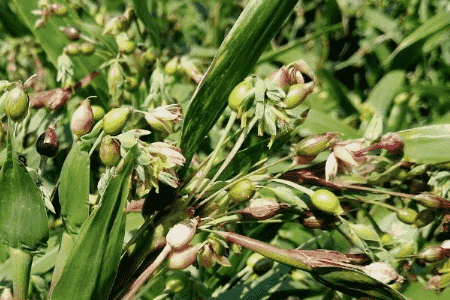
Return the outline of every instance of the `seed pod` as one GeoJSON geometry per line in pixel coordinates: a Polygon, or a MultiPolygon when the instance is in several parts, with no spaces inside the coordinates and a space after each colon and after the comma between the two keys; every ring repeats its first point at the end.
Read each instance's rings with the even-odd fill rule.
{"type": "Polygon", "coordinates": [[[240,181],[231,187],[229,194],[233,199],[236,203],[241,203],[248,200],[252,198],[255,192],[255,190],[254,185],[252,181],[248,179],[245,179],[240,181]]]}
{"type": "Polygon", "coordinates": [[[104,117],[105,113],[104,109],[100,106],[96,105],[92,105],[91,107],[93,111],[94,119],[94,121],[98,121],[104,117]]]}
{"type": "Polygon", "coordinates": [[[100,158],[103,163],[107,166],[114,166],[118,164],[121,158],[120,149],[120,142],[114,139],[107,135],[107,136],[103,137],[100,148],[100,158]]]}
{"type": "Polygon", "coordinates": [[[129,25],[129,21],[125,16],[121,15],[114,18],[107,22],[105,26],[102,34],[110,34],[114,35],[127,29],[129,25]]]}
{"type": "Polygon", "coordinates": [[[92,128],[94,119],[93,112],[90,103],[90,98],[86,98],[75,111],[72,116],[71,121],[71,130],[74,135],[79,136],[89,133],[92,128]]]}
{"type": "Polygon", "coordinates": [[[106,114],[103,118],[103,123],[102,125],[105,132],[110,135],[116,135],[122,132],[128,120],[131,115],[131,109],[124,107],[119,107],[121,108],[117,108],[113,109],[106,114]]]}
{"type": "Polygon", "coordinates": [[[136,44],[128,38],[127,34],[125,32],[121,32],[123,33],[120,33],[115,37],[118,48],[119,51],[128,54],[130,54],[134,52],[136,48],[136,44]]]}
{"type": "Polygon", "coordinates": [[[165,73],[170,74],[168,75],[172,75],[174,74],[178,71],[180,58],[177,56],[176,56],[172,58],[172,59],[167,62],[164,68],[165,73]]]}
{"type": "Polygon", "coordinates": [[[420,204],[426,207],[431,209],[435,209],[439,208],[440,209],[450,209],[450,202],[445,199],[434,194],[428,193],[422,193],[414,196],[414,200],[418,201],[420,204]]]}
{"type": "Polygon", "coordinates": [[[246,218],[250,219],[263,220],[268,219],[279,213],[281,211],[290,207],[284,203],[280,203],[267,199],[259,198],[251,200],[250,206],[241,210],[236,211],[236,213],[243,214],[246,218]]]}
{"type": "Polygon", "coordinates": [[[310,83],[302,84],[303,83],[293,85],[289,87],[287,94],[283,101],[283,102],[286,106],[286,109],[292,109],[296,107],[302,103],[306,98],[314,89],[315,83],[313,82],[308,82],[310,83]]]}
{"type": "Polygon", "coordinates": [[[253,87],[252,80],[250,76],[243,81],[237,85],[235,87],[230,94],[228,99],[228,103],[230,107],[233,111],[239,111],[241,102],[244,100],[247,94],[253,87]]]}
{"type": "Polygon", "coordinates": [[[344,213],[344,211],[341,206],[340,203],[339,199],[337,198],[335,194],[328,190],[322,189],[320,189],[316,191],[311,195],[311,201],[314,206],[318,209],[326,213],[332,214],[335,215],[339,215],[344,213]]]}
{"type": "Polygon", "coordinates": [[[91,55],[95,50],[95,45],[93,43],[85,42],[86,43],[82,43],[79,47],[80,49],[80,53],[84,55],[91,55]]]}
{"type": "Polygon", "coordinates": [[[450,249],[445,249],[440,246],[430,246],[419,252],[416,256],[420,259],[427,263],[432,263],[437,262],[441,260],[450,256],[450,249]]]}
{"type": "Polygon", "coordinates": [[[306,211],[306,216],[301,219],[302,225],[310,229],[315,229],[328,230],[334,228],[334,224],[336,221],[334,216],[332,216],[322,213],[319,217],[319,213],[314,213],[310,211],[308,211],[307,213],[306,211]]]}
{"type": "Polygon", "coordinates": [[[48,6],[48,9],[50,13],[60,17],[66,15],[67,11],[67,8],[63,5],[59,3],[53,3],[48,6]]]}
{"type": "Polygon", "coordinates": [[[266,79],[267,80],[276,84],[280,87],[284,89],[291,85],[290,77],[288,69],[284,66],[283,66],[278,70],[269,75],[266,79]]]}
{"type": "Polygon", "coordinates": [[[37,140],[36,145],[36,149],[39,154],[43,156],[49,157],[53,157],[57,154],[59,147],[59,141],[58,137],[55,132],[55,123],[47,128],[45,132],[41,134],[37,140]]]}
{"type": "Polygon", "coordinates": [[[120,95],[119,91],[120,92],[119,88],[124,84],[124,80],[123,69],[119,62],[115,61],[117,62],[112,63],[108,71],[107,80],[108,82],[109,94],[115,97],[116,98],[120,95]]]}
{"type": "Polygon", "coordinates": [[[81,51],[80,50],[79,44],[75,43],[70,43],[65,47],[63,51],[66,55],[71,56],[77,55],[80,54],[81,51]]]}
{"type": "Polygon", "coordinates": [[[397,213],[397,218],[402,222],[406,224],[413,224],[416,219],[418,214],[417,211],[411,208],[402,208],[404,209],[400,209],[397,213]]]}
{"type": "Polygon", "coordinates": [[[418,228],[421,228],[429,224],[433,221],[434,221],[436,217],[435,210],[431,209],[426,209],[419,212],[415,220],[414,221],[413,225],[418,228]]]}
{"type": "Polygon", "coordinates": [[[80,31],[75,27],[70,27],[66,26],[64,27],[60,27],[59,29],[66,37],[68,39],[72,41],[77,41],[80,37],[80,31]]]}
{"type": "Polygon", "coordinates": [[[339,134],[334,132],[330,132],[323,134],[310,136],[304,139],[295,146],[294,149],[295,154],[301,156],[316,156],[322,152],[326,150],[334,144],[339,134]]]}
{"type": "Polygon", "coordinates": [[[192,239],[195,234],[198,223],[198,220],[194,219],[189,219],[185,221],[177,224],[170,229],[166,236],[166,241],[169,245],[175,249],[179,249],[183,247],[189,243],[192,239]]]}
{"type": "Polygon", "coordinates": [[[184,269],[193,264],[196,260],[199,252],[202,246],[200,243],[194,246],[190,246],[186,244],[185,246],[172,252],[168,257],[168,268],[178,270],[184,269]]]}
{"type": "Polygon", "coordinates": [[[19,122],[24,119],[28,112],[29,100],[29,95],[25,92],[23,84],[19,83],[17,87],[9,91],[4,100],[4,110],[7,115],[15,122],[19,122]]]}

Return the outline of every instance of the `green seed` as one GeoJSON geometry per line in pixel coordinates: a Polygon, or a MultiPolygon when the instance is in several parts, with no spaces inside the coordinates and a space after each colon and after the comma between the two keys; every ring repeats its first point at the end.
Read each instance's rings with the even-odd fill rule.
{"type": "Polygon", "coordinates": [[[323,189],[319,189],[312,194],[311,197],[312,204],[318,209],[326,213],[337,215],[339,215],[343,213],[344,212],[340,204],[340,202],[336,195],[330,191],[323,189]]]}
{"type": "Polygon", "coordinates": [[[290,86],[288,90],[287,94],[284,100],[283,101],[286,106],[286,109],[291,109],[296,107],[301,104],[312,91],[313,91],[314,87],[314,82],[310,82],[312,83],[302,84],[298,84],[290,86]]]}
{"type": "Polygon", "coordinates": [[[230,189],[229,194],[233,199],[236,203],[240,203],[250,199],[251,198],[252,198],[255,192],[254,185],[252,181],[248,179],[243,179],[245,180],[242,180],[237,183],[230,189]]]}
{"type": "Polygon", "coordinates": [[[29,100],[28,94],[24,90],[22,85],[20,85],[8,92],[5,99],[4,108],[5,113],[15,122],[19,122],[24,119],[28,112],[29,100]]]}
{"type": "Polygon", "coordinates": [[[109,136],[105,136],[102,140],[102,142],[100,148],[100,158],[103,163],[107,166],[114,166],[118,164],[121,158],[120,151],[120,144],[117,140],[113,139],[109,136]]]}
{"type": "Polygon", "coordinates": [[[129,108],[123,107],[119,107],[121,108],[117,108],[113,109],[104,116],[103,121],[103,125],[102,125],[105,132],[110,135],[116,135],[120,133],[124,128],[131,114],[131,110],[129,108]]]}
{"type": "Polygon", "coordinates": [[[91,55],[95,50],[95,45],[91,43],[84,43],[80,45],[80,53],[84,55],[91,55]]]}
{"type": "Polygon", "coordinates": [[[230,107],[233,111],[238,111],[240,107],[241,102],[244,100],[246,95],[253,87],[251,80],[246,79],[240,83],[234,88],[230,94],[228,99],[228,103],[230,107]]]}
{"type": "Polygon", "coordinates": [[[397,212],[397,218],[402,222],[406,224],[412,224],[414,223],[416,219],[418,214],[416,210],[409,208],[403,208],[397,212]]]}

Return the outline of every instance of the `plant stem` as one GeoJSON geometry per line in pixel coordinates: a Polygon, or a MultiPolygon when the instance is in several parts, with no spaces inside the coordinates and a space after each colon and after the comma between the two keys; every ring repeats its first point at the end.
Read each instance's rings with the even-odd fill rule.
{"type": "MultiPolygon", "coordinates": [[[[214,151],[212,152],[210,157],[206,166],[202,171],[204,173],[199,176],[198,181],[192,193],[189,197],[187,201],[189,203],[192,198],[193,198],[197,190],[201,184],[203,180],[207,175],[211,169],[219,150],[221,150],[223,145],[227,138],[227,136],[231,129],[235,121],[237,116],[235,112],[232,112],[225,129],[224,130],[220,139],[215,147],[214,151]]],[[[207,188],[206,186],[197,197],[198,200],[206,191],[209,186],[208,184],[207,188]]]]}
{"type": "Polygon", "coordinates": [[[10,248],[9,250],[12,261],[14,273],[13,276],[13,282],[14,300],[28,300],[28,289],[30,277],[31,267],[33,258],[32,254],[23,250],[14,248],[10,248]]]}
{"type": "Polygon", "coordinates": [[[144,284],[147,279],[165,259],[173,249],[169,244],[166,244],[162,251],[149,267],[143,272],[141,274],[136,280],[131,287],[130,291],[126,294],[122,300],[131,300],[135,297],[134,296],[140,287],[144,284]]]}
{"type": "MultiPolygon", "coordinates": [[[[238,139],[232,150],[230,152],[227,157],[224,161],[219,169],[211,180],[208,185],[208,187],[212,186],[217,179],[229,164],[237,153],[240,148],[245,140],[245,139],[251,130],[258,120],[256,117],[252,119],[250,123],[241,134],[238,139]]],[[[196,198],[198,199],[202,196],[205,191],[205,190],[196,198]]]]}

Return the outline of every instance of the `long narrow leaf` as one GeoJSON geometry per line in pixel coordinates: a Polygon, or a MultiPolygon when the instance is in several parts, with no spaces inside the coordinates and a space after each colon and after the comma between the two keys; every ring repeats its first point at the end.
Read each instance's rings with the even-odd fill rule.
{"type": "Polygon", "coordinates": [[[371,105],[380,116],[384,117],[391,105],[394,98],[403,86],[406,72],[401,70],[395,70],[386,74],[375,86],[370,93],[366,102],[367,104],[371,105]]]}
{"type": "Polygon", "coordinates": [[[206,74],[194,94],[190,102],[183,127],[180,147],[187,160],[185,170],[198,146],[215,123],[226,106],[228,96],[233,88],[247,76],[263,51],[281,26],[296,4],[297,0],[252,0],[248,4],[228,35],[223,42],[206,74]]]}
{"type": "Polygon", "coordinates": [[[88,210],[90,167],[89,150],[92,145],[90,142],[84,141],[78,141],[72,148],[67,157],[62,168],[60,178],[60,185],[58,190],[61,209],[61,213],[66,229],[70,233],[77,233],[88,216],[88,210]]]}
{"type": "Polygon", "coordinates": [[[106,299],[110,291],[117,269],[123,243],[125,222],[124,211],[130,186],[129,182],[131,170],[138,153],[137,148],[132,147],[125,159],[126,162],[122,171],[111,178],[101,200],[101,205],[95,209],[83,225],[66,263],[61,277],[53,292],[52,299],[77,300],[106,299]]]}
{"type": "Polygon", "coordinates": [[[430,37],[435,33],[441,30],[447,29],[450,25],[450,12],[442,12],[429,19],[412,33],[402,41],[388,59],[388,61],[392,61],[393,58],[404,49],[421,40],[430,37]]]}

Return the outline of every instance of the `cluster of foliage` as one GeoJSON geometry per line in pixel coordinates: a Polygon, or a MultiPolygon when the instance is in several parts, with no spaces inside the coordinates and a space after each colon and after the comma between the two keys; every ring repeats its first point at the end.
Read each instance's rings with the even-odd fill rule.
{"type": "Polygon", "coordinates": [[[242,299],[436,299],[447,296],[450,282],[450,112],[450,32],[450,9],[446,1],[432,0],[374,1],[344,1],[252,0],[248,1],[82,0],[0,0],[0,277],[1,299],[148,299],[198,299],[238,297],[242,299]]]}

